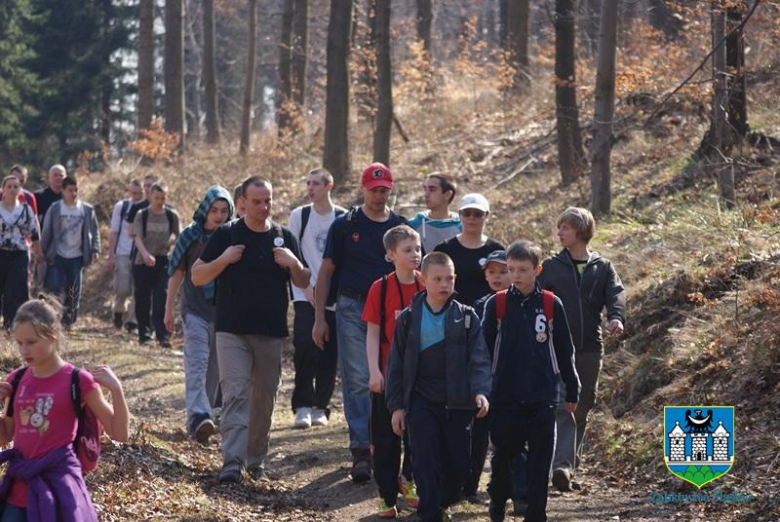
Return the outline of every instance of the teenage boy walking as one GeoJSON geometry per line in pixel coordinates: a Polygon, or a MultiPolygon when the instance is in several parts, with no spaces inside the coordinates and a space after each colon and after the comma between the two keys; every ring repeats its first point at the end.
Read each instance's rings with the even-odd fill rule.
{"type": "Polygon", "coordinates": [[[118,330],[125,324],[131,331],[135,326],[135,317],[133,295],[133,260],[131,256],[133,249],[133,239],[130,233],[126,218],[131,206],[141,202],[144,197],[141,183],[136,179],[132,179],[127,187],[128,197],[116,203],[113,209],[110,230],[107,269],[114,272],[114,299],[113,312],[114,325],[118,330]]]}
{"type": "Polygon", "coordinates": [[[505,520],[506,502],[513,494],[513,465],[520,452],[528,445],[528,505],[525,522],[545,522],[549,475],[555,442],[555,412],[559,395],[559,385],[561,378],[565,386],[565,407],[570,413],[576,409],[579,391],[579,381],[574,365],[574,351],[564,309],[560,299],[548,292],[543,292],[535,280],[541,271],[540,263],[541,249],[526,241],[517,241],[507,249],[507,264],[512,285],[508,291],[496,293],[486,304],[483,325],[487,346],[493,349],[490,436],[494,446],[491,477],[488,489],[490,500],[489,514],[491,522],[499,522],[505,520]]]}
{"type": "Polygon", "coordinates": [[[443,174],[431,174],[425,181],[423,185],[424,193],[424,200],[427,210],[416,214],[409,222],[410,226],[420,234],[425,253],[432,252],[437,245],[455,236],[462,230],[459,215],[448,210],[457,192],[457,184],[451,176],[443,174]]]}
{"type": "Polygon", "coordinates": [[[44,286],[47,291],[59,296],[63,302],[64,308],[62,323],[65,328],[70,328],[77,320],[81,294],[83,269],[97,259],[100,251],[100,239],[97,219],[92,206],[79,200],[78,195],[78,185],[75,178],[69,177],[63,180],[62,200],[56,202],[48,209],[42,232],[42,247],[47,265],[44,286]]]}
{"type": "Polygon", "coordinates": [[[424,257],[422,268],[426,291],[415,296],[410,306],[403,311],[398,318],[388,363],[386,386],[387,409],[392,412],[392,429],[400,438],[407,428],[412,451],[412,466],[419,494],[418,517],[421,522],[438,522],[451,520],[448,508],[457,501],[469,467],[470,429],[475,410],[480,418],[487,415],[489,406],[487,395],[490,388],[490,364],[478,317],[472,308],[453,299],[455,276],[453,263],[446,254],[435,252],[424,257]]]}

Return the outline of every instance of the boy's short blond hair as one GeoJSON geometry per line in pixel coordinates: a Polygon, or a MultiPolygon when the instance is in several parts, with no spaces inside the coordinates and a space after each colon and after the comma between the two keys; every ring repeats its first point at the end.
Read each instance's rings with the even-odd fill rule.
{"type": "Polygon", "coordinates": [[[508,260],[523,261],[530,261],[535,269],[540,263],[543,253],[542,248],[526,240],[519,240],[512,243],[506,251],[506,256],[508,260]]]}
{"type": "Polygon", "coordinates": [[[398,225],[388,230],[383,237],[383,242],[386,252],[396,251],[395,250],[400,242],[409,239],[413,239],[419,244],[421,244],[420,235],[413,229],[407,225],[398,225]]]}
{"type": "Polygon", "coordinates": [[[428,270],[432,265],[444,266],[450,266],[454,269],[454,264],[452,260],[446,253],[442,252],[435,251],[425,255],[422,261],[421,270],[422,274],[425,276],[428,270]]]}
{"type": "Polygon", "coordinates": [[[595,233],[595,220],[591,212],[585,208],[577,207],[569,207],[558,217],[557,224],[559,228],[564,222],[575,229],[578,238],[587,244],[593,237],[595,233]]]}

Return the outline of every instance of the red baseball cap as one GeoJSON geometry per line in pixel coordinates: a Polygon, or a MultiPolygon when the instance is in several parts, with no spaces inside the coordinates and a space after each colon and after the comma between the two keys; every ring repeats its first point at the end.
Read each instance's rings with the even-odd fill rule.
{"type": "Polygon", "coordinates": [[[393,177],[388,167],[381,163],[377,162],[368,166],[362,173],[362,186],[367,189],[370,190],[376,187],[384,187],[390,189],[392,189],[394,185],[393,177]]]}

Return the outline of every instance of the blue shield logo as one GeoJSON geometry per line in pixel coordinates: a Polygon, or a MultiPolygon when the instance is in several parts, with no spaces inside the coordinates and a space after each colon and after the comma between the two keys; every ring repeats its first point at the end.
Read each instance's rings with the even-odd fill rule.
{"type": "Polygon", "coordinates": [[[664,406],[664,460],[667,467],[674,475],[700,488],[706,484],[723,476],[732,468],[734,461],[734,406],[664,406]]]}

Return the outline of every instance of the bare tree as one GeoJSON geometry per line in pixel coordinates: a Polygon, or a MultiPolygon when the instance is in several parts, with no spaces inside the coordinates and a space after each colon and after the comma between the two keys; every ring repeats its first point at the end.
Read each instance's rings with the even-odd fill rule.
{"type": "Polygon", "coordinates": [[[726,48],[720,44],[725,35],[726,15],[722,6],[720,0],[711,0],[711,15],[713,50],[712,59],[713,79],[712,119],[708,137],[708,146],[705,150],[705,157],[709,168],[717,180],[721,200],[730,208],[735,204],[734,174],[727,156],[728,152],[727,106],[728,100],[727,87],[726,48]]]}
{"type": "Polygon", "coordinates": [[[292,53],[291,82],[292,98],[296,105],[296,111],[300,111],[305,104],[306,94],[306,79],[307,59],[309,12],[309,5],[308,0],[294,0],[294,7],[292,41],[292,53]]]}
{"type": "Polygon", "coordinates": [[[575,36],[576,0],[556,0],[555,7],[555,43],[556,47],[555,62],[556,114],[557,121],[558,153],[563,185],[571,183],[582,174],[584,155],[580,131],[578,107],[576,94],[575,45],[576,40],[575,36]]]}
{"type": "Polygon", "coordinates": [[[286,135],[289,131],[291,121],[292,89],[292,40],[294,9],[294,0],[284,0],[281,22],[281,32],[279,48],[279,81],[277,105],[277,120],[278,132],[280,137],[286,135]]]}
{"type": "Polygon", "coordinates": [[[528,84],[529,48],[530,22],[530,7],[529,0],[510,0],[507,7],[507,32],[505,44],[505,48],[509,56],[509,62],[515,70],[513,85],[517,89],[528,84]]]}
{"type": "Polygon", "coordinates": [[[734,143],[741,143],[746,137],[749,129],[747,111],[745,63],[745,49],[744,28],[742,24],[743,18],[748,11],[747,3],[743,0],[729,3],[726,11],[728,36],[726,42],[726,68],[729,74],[727,83],[728,97],[728,121],[734,143]]]}
{"type": "Polygon", "coordinates": [[[390,33],[391,19],[391,0],[376,0],[376,34],[377,68],[378,100],[373,147],[374,153],[374,160],[389,165],[390,159],[390,146],[393,116],[392,74],[390,33]]]}
{"type": "Polygon", "coordinates": [[[431,56],[431,30],[433,19],[433,0],[416,0],[417,11],[416,18],[417,36],[423,43],[423,47],[429,60],[431,56]]]}
{"type": "Polygon", "coordinates": [[[140,0],[138,67],[138,130],[150,127],[154,112],[154,34],[155,0],[140,0]]]}
{"type": "Polygon", "coordinates": [[[592,148],[592,163],[591,182],[592,188],[591,209],[595,214],[608,215],[611,211],[611,181],[610,162],[613,139],[613,128],[616,66],[618,12],[620,0],[602,0],[600,20],[600,33],[598,45],[597,77],[595,90],[594,133],[592,148]]]}
{"type": "Polygon", "coordinates": [[[353,0],[331,0],[330,19],[328,29],[327,52],[327,68],[326,109],[323,166],[333,174],[337,181],[343,181],[349,176],[351,168],[349,143],[349,119],[350,83],[349,62],[353,15],[353,0]]]}
{"type": "Polygon", "coordinates": [[[183,0],[165,0],[165,39],[164,62],[165,104],[164,111],[165,129],[169,132],[179,134],[181,138],[179,144],[180,149],[184,147],[184,124],[185,110],[184,87],[184,72],[183,68],[184,56],[183,6],[183,0]]]}
{"type": "Polygon", "coordinates": [[[216,46],[214,9],[213,0],[203,0],[203,20],[204,50],[203,77],[205,89],[205,97],[206,113],[205,122],[207,134],[207,141],[214,144],[220,141],[219,109],[218,102],[218,92],[216,74],[216,46]]]}
{"type": "Polygon", "coordinates": [[[664,32],[668,39],[676,39],[684,26],[684,22],[680,17],[676,16],[666,3],[666,0],[648,0],[649,7],[648,10],[650,24],[655,28],[664,32]]]}
{"type": "Polygon", "coordinates": [[[249,0],[249,16],[248,27],[249,33],[247,55],[246,77],[243,103],[240,148],[239,152],[243,157],[248,154],[250,143],[251,119],[254,95],[255,73],[255,67],[257,47],[257,0],[249,0]]]}

